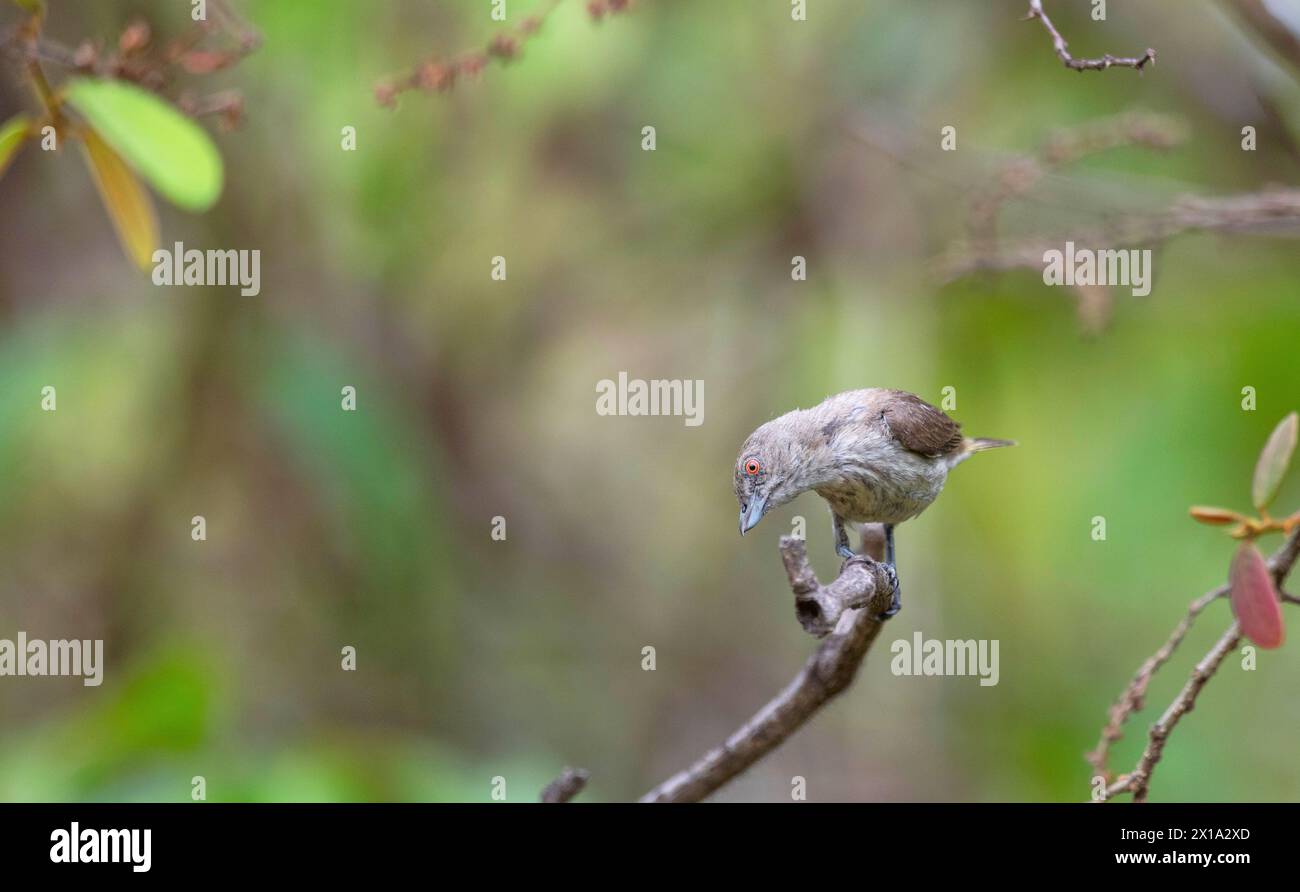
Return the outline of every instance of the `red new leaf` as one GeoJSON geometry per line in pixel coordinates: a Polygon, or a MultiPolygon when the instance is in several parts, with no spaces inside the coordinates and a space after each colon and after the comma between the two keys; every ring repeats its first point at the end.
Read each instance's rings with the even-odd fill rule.
{"type": "Polygon", "coordinates": [[[1284,641],[1284,629],[1279,598],[1275,589],[1272,575],[1262,555],[1253,542],[1242,542],[1234,558],[1230,572],[1230,594],[1232,609],[1238,620],[1243,634],[1258,646],[1267,649],[1279,647],[1284,641]]]}

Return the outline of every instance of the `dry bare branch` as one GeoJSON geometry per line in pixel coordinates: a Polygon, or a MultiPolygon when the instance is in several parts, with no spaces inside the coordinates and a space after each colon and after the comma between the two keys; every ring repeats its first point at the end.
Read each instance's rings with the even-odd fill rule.
{"type": "MultiPolygon", "coordinates": [[[[1131,715],[1142,708],[1147,689],[1156,671],[1168,661],[1198,615],[1211,603],[1227,594],[1230,588],[1226,584],[1210,591],[1190,603],[1187,613],[1175,628],[1166,643],[1144,662],[1130,683],[1110,711],[1109,721],[1103,730],[1097,748],[1087,756],[1088,761],[1107,784],[1104,800],[1108,800],[1120,792],[1131,792],[1136,802],[1146,802],[1152,775],[1161,758],[1169,736],[1182,717],[1193,709],[1200,692],[1241,640],[1239,625],[1234,621],[1193,669],[1190,678],[1150,730],[1147,744],[1135,768],[1112,782],[1107,760],[1111,745],[1122,737],[1122,726],[1131,715]]],[[[1267,562],[1279,589],[1300,556],[1300,530],[1296,530],[1267,562]]]]}
{"type": "Polygon", "coordinates": [[[807,723],[826,703],[849,686],[884,624],[877,618],[888,606],[893,591],[880,559],[884,538],[878,526],[864,529],[864,547],[874,558],[859,556],[846,560],[836,581],[822,587],[809,565],[803,540],[783,536],[780,547],[801,623],[813,634],[822,634],[828,623],[834,627],[793,680],[784,689],[719,746],[644,795],[641,802],[696,802],[705,798],[765,756],[807,723]]]}
{"type": "Polygon", "coordinates": [[[1030,0],[1029,9],[1025,19],[1038,19],[1052,38],[1054,50],[1065,66],[1075,71],[1104,70],[1114,67],[1126,67],[1133,68],[1141,72],[1145,65],[1155,63],[1156,51],[1149,47],[1141,57],[1117,57],[1108,53],[1099,58],[1075,58],[1067,51],[1068,44],[1044,11],[1040,0],[1030,0]]]}
{"type": "Polygon", "coordinates": [[[1241,638],[1239,625],[1235,620],[1206,655],[1195,667],[1188,682],[1150,730],[1148,743],[1134,771],[1128,775],[1134,802],[1146,802],[1151,776],[1162,755],[1169,735],[1182,717],[1193,709],[1198,695],[1226,658],[1236,647],[1241,638]]]}
{"type": "Polygon", "coordinates": [[[977,272],[1043,268],[1045,251],[1060,249],[1066,237],[1079,247],[1098,250],[1138,246],[1154,248],[1179,235],[1196,232],[1248,232],[1291,233],[1300,232],[1300,189],[1279,189],[1215,197],[1188,196],[1161,210],[1116,220],[1104,231],[1085,231],[1070,235],[1021,241],[1007,244],[969,243],[958,245],[941,257],[936,264],[936,273],[941,282],[947,283],[977,272]]]}
{"type": "Polygon", "coordinates": [[[1136,147],[1158,152],[1173,149],[1186,139],[1186,129],[1181,120],[1172,116],[1135,111],[1086,122],[1081,125],[1060,130],[1050,136],[1036,153],[1016,156],[1004,163],[998,173],[971,200],[968,221],[971,241],[980,244],[991,244],[996,236],[998,215],[1007,202],[1022,196],[1049,175],[1061,171],[1085,158],[1123,147],[1136,147]]]}
{"type": "Polygon", "coordinates": [[[1099,775],[1105,778],[1108,784],[1112,779],[1107,764],[1110,747],[1122,737],[1122,726],[1133,713],[1143,708],[1147,689],[1157,670],[1169,660],[1186,635],[1195,619],[1209,604],[1228,593],[1229,588],[1226,584],[1203,595],[1192,601],[1186,614],[1175,627],[1166,642],[1140,666],[1133,679],[1110,710],[1108,723],[1103,729],[1097,747],[1087,755],[1087,759],[1099,775]]]}
{"type": "MultiPolygon", "coordinates": [[[[973,274],[1024,269],[1042,273],[1048,251],[1060,251],[1068,240],[1079,249],[1101,252],[1124,248],[1158,249],[1177,236],[1198,232],[1251,233],[1266,235],[1300,235],[1300,189],[1271,189],[1258,192],[1216,197],[1188,196],[1161,210],[1112,219],[1105,227],[1015,241],[999,241],[996,234],[996,208],[984,217],[971,217],[972,224],[984,227],[981,237],[954,245],[933,263],[933,273],[940,284],[946,284],[973,274]]],[[[1070,289],[1077,299],[1077,309],[1085,332],[1097,333],[1108,324],[1114,300],[1108,287],[1100,285],[1075,285],[1070,289]]],[[[1003,189],[998,198],[1010,196],[1015,190],[1003,189]]]]}

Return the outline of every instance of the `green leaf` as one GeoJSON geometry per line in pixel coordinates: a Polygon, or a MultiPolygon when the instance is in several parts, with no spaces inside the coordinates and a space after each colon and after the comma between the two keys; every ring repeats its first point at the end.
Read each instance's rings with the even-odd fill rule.
{"type": "Polygon", "coordinates": [[[14,0],[16,5],[34,14],[40,15],[44,15],[44,4],[43,0],[14,0]]]}
{"type": "Polygon", "coordinates": [[[31,133],[31,120],[26,116],[20,114],[10,119],[0,126],[0,177],[4,173],[12,159],[31,133]]]}
{"type": "Polygon", "coordinates": [[[1252,492],[1255,509],[1262,511],[1270,504],[1277,493],[1288,470],[1297,442],[1297,433],[1300,428],[1300,419],[1295,411],[1283,419],[1274,430],[1260,454],[1254,475],[1252,492]]]}
{"type": "Polygon", "coordinates": [[[155,95],[130,84],[113,80],[73,79],[66,88],[66,101],[80,111],[113,149],[166,199],[181,208],[197,212],[207,210],[219,198],[223,180],[223,166],[219,152],[207,134],[200,126],[155,95]]]}

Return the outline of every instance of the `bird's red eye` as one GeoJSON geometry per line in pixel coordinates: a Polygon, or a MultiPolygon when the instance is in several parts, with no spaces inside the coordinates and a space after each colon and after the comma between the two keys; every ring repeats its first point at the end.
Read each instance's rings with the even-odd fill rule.
{"type": "Polygon", "coordinates": [[[753,459],[747,460],[744,466],[746,474],[750,476],[755,476],[760,472],[761,467],[758,461],[753,459]]]}

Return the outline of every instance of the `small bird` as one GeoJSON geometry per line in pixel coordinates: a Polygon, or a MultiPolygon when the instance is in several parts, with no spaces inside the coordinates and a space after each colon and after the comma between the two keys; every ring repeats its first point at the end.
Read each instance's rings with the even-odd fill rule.
{"type": "Polygon", "coordinates": [[[964,437],[958,424],[941,411],[910,392],[875,388],[843,392],[810,409],[792,411],[761,426],[746,439],[736,462],[735,491],[740,508],[739,525],[742,536],[769,511],[812,489],[830,506],[837,554],[846,559],[853,556],[846,528],[847,523],[882,523],[886,539],[886,568],[893,585],[892,605],[880,618],[893,617],[902,607],[895,562],[893,526],[919,515],[942,492],[949,470],[976,452],[1014,445],[1015,441],[964,437]]]}

